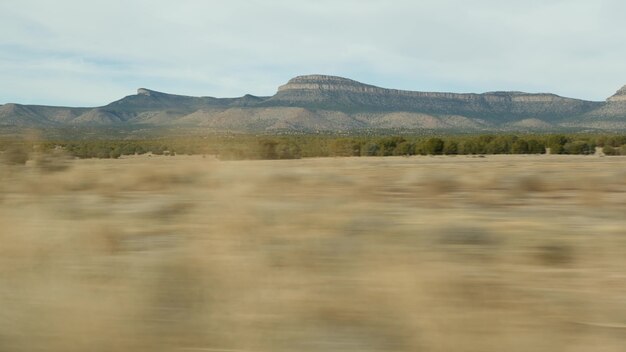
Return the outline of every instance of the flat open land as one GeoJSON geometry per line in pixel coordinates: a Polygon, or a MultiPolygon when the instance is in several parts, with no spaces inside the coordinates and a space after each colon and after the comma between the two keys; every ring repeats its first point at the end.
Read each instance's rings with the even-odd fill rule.
{"type": "Polygon", "coordinates": [[[111,160],[58,160],[46,165],[0,166],[0,351],[249,351],[520,351],[624,351],[626,338],[626,157],[538,156],[334,158],[275,161],[223,161],[197,156],[140,156],[111,160]]]}

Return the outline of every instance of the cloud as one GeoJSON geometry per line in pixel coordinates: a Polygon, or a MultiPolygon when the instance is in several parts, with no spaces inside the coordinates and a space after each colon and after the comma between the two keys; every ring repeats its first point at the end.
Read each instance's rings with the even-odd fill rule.
{"type": "Polygon", "coordinates": [[[622,18],[626,5],[617,0],[581,1],[441,1],[323,0],[319,1],[285,0],[176,1],[67,1],[3,0],[0,8],[0,102],[16,102],[99,105],[132,93],[139,86],[182,94],[224,96],[239,96],[244,94],[271,95],[279,85],[295,75],[313,73],[335,74],[382,86],[405,89],[477,92],[492,90],[550,91],[563,95],[589,99],[602,100],[626,83],[626,67],[622,64],[626,53],[626,25],[622,18]]]}

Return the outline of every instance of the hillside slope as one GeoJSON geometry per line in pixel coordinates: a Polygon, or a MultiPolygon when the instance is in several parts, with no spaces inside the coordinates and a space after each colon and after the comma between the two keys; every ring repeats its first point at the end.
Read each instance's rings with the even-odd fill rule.
{"type": "Polygon", "coordinates": [[[626,86],[604,102],[595,102],[569,98],[546,93],[501,92],[475,93],[418,92],[382,88],[335,76],[309,75],[294,78],[278,88],[277,93],[270,97],[245,96],[236,98],[194,97],[169,94],[141,88],[134,94],[101,107],[83,108],[36,106],[13,104],[0,105],[0,126],[26,127],[102,126],[113,127],[117,126],[162,127],[200,127],[217,131],[265,132],[278,131],[318,132],[323,131],[351,131],[385,129],[479,131],[557,131],[563,129],[589,129],[626,130],[626,86]]]}

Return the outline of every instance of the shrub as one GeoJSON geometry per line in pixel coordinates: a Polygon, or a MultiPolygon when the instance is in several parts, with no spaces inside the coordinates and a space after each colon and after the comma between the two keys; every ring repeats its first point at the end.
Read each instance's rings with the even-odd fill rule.
{"type": "Polygon", "coordinates": [[[367,142],[361,149],[361,155],[364,156],[374,156],[378,155],[380,148],[376,143],[372,142],[367,142]]]}
{"type": "Polygon", "coordinates": [[[115,149],[111,151],[109,155],[111,159],[112,158],[115,159],[119,158],[122,154],[122,152],[120,148],[115,148],[115,149]]]}
{"type": "Polygon", "coordinates": [[[357,142],[352,140],[346,139],[339,139],[331,142],[329,147],[330,155],[333,156],[361,156],[361,145],[357,142]]]}
{"type": "Polygon", "coordinates": [[[40,171],[47,172],[56,172],[63,171],[69,168],[70,166],[71,157],[65,152],[61,150],[55,150],[47,153],[39,154],[35,160],[35,164],[40,171]]]}
{"type": "Polygon", "coordinates": [[[445,141],[444,143],[443,154],[448,155],[453,155],[457,154],[459,150],[458,143],[454,141],[445,141]]]}
{"type": "Polygon", "coordinates": [[[621,147],[613,147],[609,145],[605,145],[603,149],[603,153],[608,156],[613,156],[626,155],[626,145],[622,145],[621,147]]]}
{"type": "Polygon", "coordinates": [[[284,142],[278,143],[275,147],[275,155],[277,159],[301,159],[301,151],[300,147],[296,144],[292,142],[284,142]]]}
{"type": "Polygon", "coordinates": [[[405,142],[406,142],[404,138],[400,137],[386,137],[388,138],[384,138],[379,142],[380,148],[380,155],[384,156],[397,155],[394,152],[397,146],[405,142]]]}
{"type": "Polygon", "coordinates": [[[484,152],[484,147],[474,140],[465,140],[467,141],[462,141],[458,146],[458,153],[463,155],[468,154],[479,154],[484,152]]]}
{"type": "Polygon", "coordinates": [[[552,265],[556,266],[561,265],[566,265],[572,263],[574,260],[574,255],[573,251],[569,246],[561,244],[549,244],[537,248],[537,258],[542,264],[547,265],[552,265]]]}
{"type": "Polygon", "coordinates": [[[443,153],[444,147],[444,142],[442,139],[438,138],[430,138],[423,143],[422,147],[422,151],[424,154],[431,155],[439,155],[443,153]]]}
{"type": "Polygon", "coordinates": [[[549,137],[547,143],[547,147],[550,148],[550,153],[553,154],[562,154],[565,152],[564,145],[568,142],[568,138],[564,136],[560,135],[554,135],[549,137]]]}
{"type": "Polygon", "coordinates": [[[492,139],[486,146],[486,153],[491,154],[507,154],[511,152],[511,146],[514,142],[515,137],[511,136],[499,136],[492,139]]]}
{"type": "Polygon", "coordinates": [[[7,148],[2,155],[2,158],[5,163],[11,165],[25,165],[29,158],[29,154],[25,146],[17,145],[12,145],[7,148]]]}
{"type": "Polygon", "coordinates": [[[544,154],[546,153],[546,149],[545,145],[534,139],[530,139],[529,141],[528,139],[528,153],[533,154],[544,154]]]}
{"type": "Polygon", "coordinates": [[[528,142],[524,140],[521,139],[516,141],[512,144],[510,152],[513,154],[528,154],[530,150],[528,142]]]}
{"type": "Polygon", "coordinates": [[[399,156],[410,155],[414,155],[415,153],[415,146],[412,144],[405,141],[406,142],[402,142],[397,145],[393,152],[393,155],[399,156]]]}
{"type": "Polygon", "coordinates": [[[589,143],[585,141],[576,141],[567,143],[563,147],[563,152],[567,154],[582,154],[586,155],[595,153],[595,145],[589,143]]]}
{"type": "Polygon", "coordinates": [[[276,149],[276,148],[279,143],[273,140],[263,140],[259,142],[259,158],[262,159],[266,159],[270,160],[277,159],[278,157],[276,149]]]}

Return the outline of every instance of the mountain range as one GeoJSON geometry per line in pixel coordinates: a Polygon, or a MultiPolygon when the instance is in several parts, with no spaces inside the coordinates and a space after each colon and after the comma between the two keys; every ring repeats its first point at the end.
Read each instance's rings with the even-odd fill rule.
{"type": "Polygon", "coordinates": [[[138,89],[137,93],[100,107],[82,108],[11,104],[0,105],[0,127],[23,128],[47,128],[81,126],[93,128],[106,127],[176,128],[180,127],[197,128],[223,132],[351,132],[367,130],[395,130],[464,131],[468,132],[493,131],[626,130],[626,85],[604,102],[588,101],[563,97],[554,94],[505,91],[470,94],[408,91],[382,88],[335,76],[309,75],[294,78],[279,88],[275,95],[266,97],[247,95],[237,98],[194,97],[163,93],[143,88],[138,89]]]}

